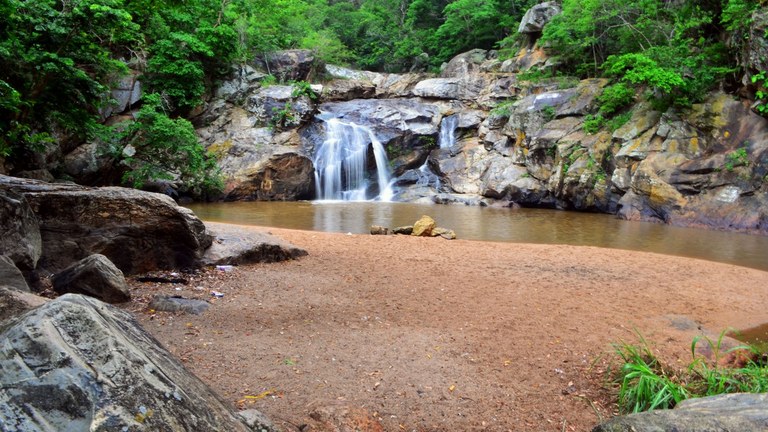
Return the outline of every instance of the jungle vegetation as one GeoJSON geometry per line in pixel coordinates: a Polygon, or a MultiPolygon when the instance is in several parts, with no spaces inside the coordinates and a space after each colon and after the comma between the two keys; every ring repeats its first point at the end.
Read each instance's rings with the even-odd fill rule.
{"type": "MultiPolygon", "coordinates": [[[[195,141],[192,126],[184,117],[200,104],[207,91],[230,70],[230,65],[281,49],[310,48],[324,61],[377,71],[400,72],[409,70],[418,59],[433,71],[454,55],[473,48],[499,49],[502,56],[516,53],[517,27],[523,14],[535,1],[521,0],[0,0],[0,145],[0,157],[22,170],[54,144],[65,151],[86,140],[98,140],[130,169],[122,180],[135,185],[154,178],[177,178],[195,188],[217,187],[209,158],[195,141]],[[108,88],[130,71],[138,73],[144,87],[144,103],[132,126],[104,127],[103,110],[109,103],[108,88]],[[130,143],[130,153],[119,151],[130,143]]],[[[642,86],[651,90],[656,104],[686,106],[701,99],[708,90],[718,86],[735,86],[743,75],[738,58],[753,11],[766,2],[759,0],[562,0],[562,11],[545,30],[543,40],[562,61],[556,72],[580,77],[608,76],[619,86],[608,92],[617,98],[603,101],[609,108],[598,115],[609,116],[627,102],[628,86],[642,86]]],[[[764,87],[765,71],[749,71],[753,77],[762,77],[764,87]]]]}

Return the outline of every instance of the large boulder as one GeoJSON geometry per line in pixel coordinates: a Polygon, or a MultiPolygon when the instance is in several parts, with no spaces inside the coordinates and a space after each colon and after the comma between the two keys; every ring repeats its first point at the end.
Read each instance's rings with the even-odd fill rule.
{"type": "Polygon", "coordinates": [[[67,267],[74,262],[95,253],[105,255],[122,271],[127,274],[163,269],[197,266],[206,248],[211,245],[211,238],[206,232],[204,224],[188,209],[179,206],[170,198],[164,195],[117,187],[92,188],[69,184],[51,184],[0,175],[0,188],[9,189],[24,196],[39,222],[42,245],[42,254],[38,263],[38,271],[55,273],[67,267]]]}
{"type": "Polygon", "coordinates": [[[314,175],[312,163],[301,147],[301,140],[296,131],[279,132],[270,127],[258,127],[256,118],[246,110],[232,106],[209,125],[196,131],[209,152],[216,156],[224,183],[224,200],[291,200],[310,199],[314,197],[314,175]]]}
{"type": "MultiPolygon", "coordinates": [[[[16,193],[0,180],[0,255],[6,255],[22,270],[29,271],[35,268],[42,252],[42,240],[37,218],[23,195],[16,193]]],[[[1,175],[0,178],[9,178],[1,175]]]]}
{"type": "Polygon", "coordinates": [[[0,286],[13,289],[22,292],[30,292],[29,287],[22,273],[11,259],[4,255],[0,255],[0,286]]]}
{"type": "Polygon", "coordinates": [[[47,298],[42,297],[26,292],[19,291],[15,289],[0,285],[0,326],[2,322],[16,317],[47,302],[47,298]]]}
{"type": "Polygon", "coordinates": [[[101,184],[110,184],[114,181],[119,181],[121,174],[120,169],[114,165],[115,160],[106,150],[104,144],[99,141],[90,141],[79,146],[64,156],[62,167],[62,171],[80,184],[92,185],[101,184]]]}
{"type": "Polygon", "coordinates": [[[280,82],[310,80],[314,71],[319,70],[321,66],[311,50],[299,49],[293,50],[285,50],[268,53],[263,56],[256,59],[255,62],[256,66],[264,72],[276,76],[280,82]]]}
{"type": "Polygon", "coordinates": [[[94,254],[79,261],[52,277],[53,289],[60,294],[73,293],[87,295],[109,303],[118,303],[131,300],[130,292],[122,272],[104,255],[94,254]]]}
{"type": "Polygon", "coordinates": [[[418,99],[361,99],[344,102],[330,102],[319,105],[320,111],[332,116],[372,129],[378,140],[385,146],[391,142],[401,142],[416,135],[427,135],[436,136],[441,118],[440,109],[435,105],[425,103],[418,99]]]}
{"type": "Polygon", "coordinates": [[[641,134],[636,138],[625,141],[615,156],[618,165],[611,182],[618,186],[632,188],[620,199],[618,215],[625,219],[663,222],[683,226],[694,226],[762,233],[768,233],[768,191],[764,187],[768,158],[768,122],[728,95],[717,92],[701,104],[695,105],[685,117],[679,121],[663,117],[659,126],[639,115],[638,125],[625,127],[614,133],[614,138],[628,138],[641,134]]]}
{"type": "Polygon", "coordinates": [[[526,12],[521,21],[518,28],[518,33],[527,34],[534,34],[541,33],[544,27],[553,17],[561,12],[560,6],[555,2],[543,2],[532,7],[526,12]]]}
{"type": "Polygon", "coordinates": [[[306,251],[267,233],[249,229],[245,230],[237,226],[218,223],[206,222],[207,226],[214,237],[212,246],[207,250],[203,260],[206,265],[238,265],[259,262],[276,262],[294,259],[307,255],[306,251]]]}
{"type": "Polygon", "coordinates": [[[664,431],[687,432],[708,432],[712,431],[735,432],[752,432],[765,431],[768,423],[768,394],[728,394],[716,396],[685,400],[672,410],[658,410],[625,416],[615,417],[595,427],[591,432],[651,432],[664,431]]]}
{"type": "Polygon", "coordinates": [[[296,95],[296,87],[288,85],[273,85],[259,90],[247,96],[244,107],[253,114],[261,125],[279,128],[286,128],[297,127],[309,120],[315,110],[313,102],[307,95],[296,95]]]}
{"type": "Polygon", "coordinates": [[[132,430],[174,431],[213,430],[229,431],[274,430],[270,424],[261,424],[252,430],[205,384],[189,372],[127,313],[94,299],[74,294],[67,294],[30,311],[3,329],[0,338],[4,342],[0,349],[0,387],[0,429],[32,431],[109,431],[132,430]]]}
{"type": "Polygon", "coordinates": [[[368,80],[335,79],[324,85],[321,97],[325,101],[343,101],[357,99],[366,99],[375,97],[376,93],[376,86],[368,80]]]}

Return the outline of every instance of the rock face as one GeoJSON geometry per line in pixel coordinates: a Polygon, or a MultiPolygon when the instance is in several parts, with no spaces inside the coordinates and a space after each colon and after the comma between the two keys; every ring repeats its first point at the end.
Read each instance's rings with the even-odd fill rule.
{"type": "Polygon", "coordinates": [[[6,255],[21,269],[28,271],[35,268],[42,252],[42,241],[37,219],[25,197],[13,191],[0,180],[0,255],[6,255]]]}
{"type": "MultiPolygon", "coordinates": [[[[581,80],[565,77],[527,81],[517,72],[547,69],[557,64],[535,41],[548,21],[561,10],[556,2],[545,2],[531,8],[518,29],[530,39],[514,58],[500,62],[496,52],[477,49],[458,55],[445,65],[439,77],[426,74],[383,74],[326,66],[326,73],[341,79],[329,83],[312,117],[310,107],[296,112],[298,127],[281,131],[267,128],[259,118],[260,96],[248,96],[241,107],[233,107],[207,128],[200,129],[201,137],[219,157],[227,182],[227,199],[315,199],[313,162],[325,140],[327,120],[335,118],[369,128],[385,149],[390,163],[394,199],[401,201],[552,208],[609,213],[627,219],[768,234],[768,121],[729,95],[717,91],[689,110],[656,111],[646,102],[638,101],[609,120],[616,126],[592,132],[593,116],[599,109],[597,98],[610,82],[600,79],[581,80]]],[[[764,70],[762,38],[756,36],[741,61],[752,70],[764,70]]],[[[755,35],[765,29],[765,12],[756,11],[751,30],[755,35]]],[[[372,166],[373,152],[369,151],[367,166],[372,166]]],[[[282,96],[274,100],[287,101],[287,89],[282,96]]]]}
{"type": "Polygon", "coordinates": [[[270,53],[263,57],[255,59],[257,66],[278,78],[280,82],[308,80],[316,64],[316,60],[312,51],[308,50],[297,49],[295,50],[287,50],[270,53]]]}
{"type": "Polygon", "coordinates": [[[658,410],[614,418],[594,428],[592,432],[648,432],[665,431],[688,432],[707,432],[711,431],[750,432],[764,431],[768,422],[768,394],[729,394],[724,395],[685,400],[672,410],[658,410]]]}
{"type": "Polygon", "coordinates": [[[69,184],[52,184],[0,176],[0,188],[12,190],[26,199],[39,222],[42,242],[42,254],[37,266],[39,271],[55,273],[67,267],[74,262],[95,253],[103,254],[122,271],[128,274],[153,270],[196,266],[211,241],[202,222],[189,210],[179,206],[168,196],[117,187],[90,188],[69,184]]]}
{"type": "Polygon", "coordinates": [[[301,146],[301,139],[296,129],[281,131],[282,127],[303,124],[315,110],[313,102],[306,96],[295,98],[291,86],[273,86],[266,89],[258,89],[253,93],[241,94],[238,98],[242,99],[240,105],[230,99],[212,102],[212,112],[204,113],[201,117],[212,117],[211,121],[197,131],[206,148],[217,157],[225,185],[223,199],[228,200],[293,200],[310,199],[314,197],[314,173],[311,160],[301,146]],[[281,127],[276,129],[274,121],[282,120],[281,127]]]}
{"type": "Polygon", "coordinates": [[[52,277],[53,289],[60,294],[72,293],[88,295],[108,303],[118,303],[131,300],[130,293],[123,274],[106,256],[98,254],[94,254],[79,261],[52,277]]]}
{"type": "MultiPolygon", "coordinates": [[[[111,307],[97,300],[68,293],[29,312],[3,329],[0,336],[5,343],[0,348],[1,385],[4,390],[0,395],[0,429],[7,430],[42,431],[49,430],[80,430],[103,431],[136,430],[173,431],[209,430],[252,431],[203,383],[188,371],[153,338],[140,327],[129,313],[111,307]]],[[[257,430],[273,430],[271,426],[261,424],[257,430]]]]}

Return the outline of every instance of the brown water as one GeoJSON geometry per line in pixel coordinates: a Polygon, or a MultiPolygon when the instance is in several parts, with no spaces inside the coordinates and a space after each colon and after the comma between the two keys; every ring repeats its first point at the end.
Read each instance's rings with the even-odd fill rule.
{"type": "Polygon", "coordinates": [[[754,327],[729,333],[728,336],[732,337],[740,341],[757,348],[761,352],[768,353],[768,322],[754,327]]]}
{"type": "Polygon", "coordinates": [[[458,238],[483,241],[580,245],[633,250],[689,257],[745,266],[768,271],[768,237],[716,231],[673,227],[667,225],[624,221],[609,215],[534,209],[499,209],[463,206],[430,205],[372,202],[238,202],[188,205],[201,219],[211,221],[282,228],[336,232],[368,233],[372,224],[391,228],[411,224],[424,214],[432,216],[440,226],[453,229],[458,238]]]}

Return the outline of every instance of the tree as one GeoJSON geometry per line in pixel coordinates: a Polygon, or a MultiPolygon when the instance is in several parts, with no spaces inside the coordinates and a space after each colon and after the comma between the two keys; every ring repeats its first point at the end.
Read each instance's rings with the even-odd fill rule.
{"type": "Polygon", "coordinates": [[[125,69],[124,64],[114,58],[113,53],[120,44],[129,44],[136,40],[138,29],[120,0],[75,0],[68,2],[49,0],[6,0],[2,5],[3,22],[0,26],[0,89],[3,101],[0,105],[0,153],[9,156],[11,161],[21,168],[43,144],[53,141],[53,135],[63,135],[81,139],[86,137],[97,123],[99,107],[107,102],[104,97],[110,79],[125,69]]]}

